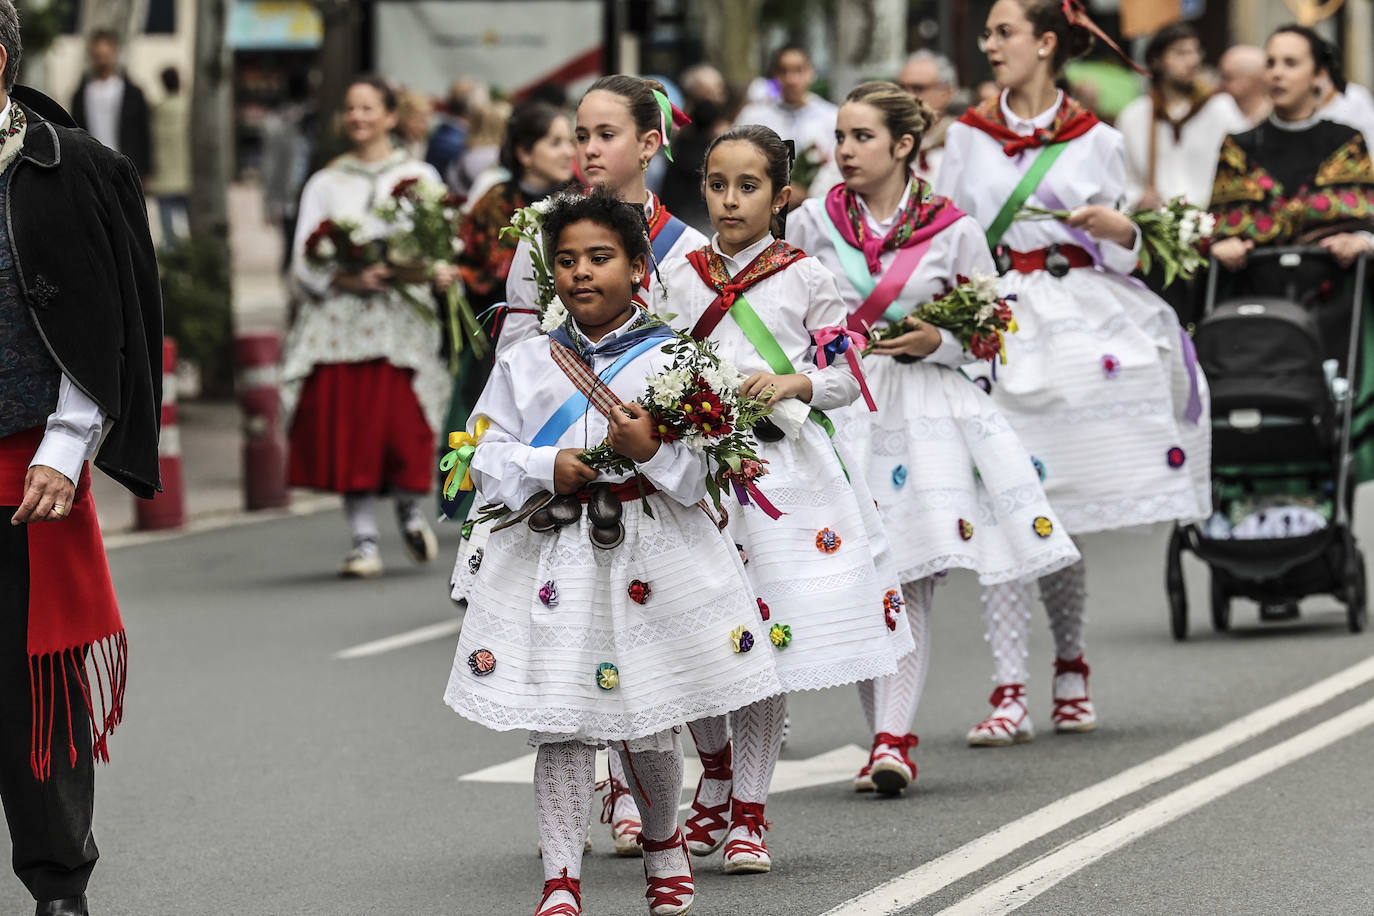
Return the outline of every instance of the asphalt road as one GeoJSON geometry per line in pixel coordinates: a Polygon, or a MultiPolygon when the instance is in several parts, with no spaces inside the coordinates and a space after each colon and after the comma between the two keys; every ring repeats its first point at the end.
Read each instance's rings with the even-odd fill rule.
{"type": "MultiPolygon", "coordinates": [[[[1298,623],[1259,625],[1251,605],[1236,608],[1234,633],[1215,637],[1203,624],[1206,578],[1197,564],[1188,565],[1195,637],[1179,645],[1168,634],[1162,582],[1165,532],[1099,536],[1086,542],[1090,611],[1088,656],[1102,726],[1093,735],[1062,737],[1049,733],[1050,637],[1040,614],[1032,638],[1032,713],[1042,732],[1032,744],[1001,750],[969,750],[962,735],[984,712],[991,685],[974,581],[957,574],[936,592],[933,669],[917,723],[919,780],[903,799],[854,796],[846,781],[814,784],[847,746],[868,744],[852,688],[791,697],[792,732],[783,757],[792,787],[769,803],[774,871],[768,876],[725,877],[717,859],[698,860],[699,916],[1023,911],[1033,913],[1370,913],[1374,890],[1373,664],[1238,731],[1227,724],[1369,659],[1374,642],[1346,633],[1343,611],[1329,599],[1309,599],[1298,623]],[[907,879],[851,904],[876,886],[904,875],[907,879]],[[1195,738],[1192,752],[1160,758],[1195,738]]],[[[232,528],[113,550],[110,559],[131,635],[126,721],[113,741],[114,764],[98,773],[97,837],[103,853],[89,893],[96,916],[168,914],[530,914],[542,882],[529,784],[459,779],[529,754],[523,734],[493,734],[452,714],[440,699],[453,657],[453,634],[359,658],[335,658],[349,647],[458,620],[445,588],[455,542],[450,528],[438,565],[410,568],[394,538],[384,546],[389,574],[375,582],[342,582],[332,572],[346,545],[340,518],[326,513],[232,528]]],[[[644,914],[640,863],[614,859],[606,829],[598,825],[583,873],[586,913],[644,914]]],[[[0,911],[32,913],[23,887],[12,877],[0,892],[0,911]]],[[[1372,522],[1357,529],[1373,545],[1372,522]]]]}

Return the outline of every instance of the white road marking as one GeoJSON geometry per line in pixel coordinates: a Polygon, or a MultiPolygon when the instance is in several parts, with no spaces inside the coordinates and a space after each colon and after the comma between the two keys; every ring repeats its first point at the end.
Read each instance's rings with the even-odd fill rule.
{"type": "Polygon", "coordinates": [[[1179,789],[1129,813],[1099,829],[1066,844],[1051,853],[1008,874],[941,912],[941,916],[989,916],[1014,911],[1090,864],[1200,808],[1279,769],[1315,753],[1374,724],[1374,700],[1369,700],[1304,732],[1179,789]]]}
{"type": "MultiPolygon", "coordinates": [[[[868,759],[868,752],[851,743],[804,760],[780,760],[776,768],[770,787],[770,794],[848,781],[868,759]]],[[[458,781],[526,785],[532,784],[535,753],[528,754],[461,776],[458,781]]],[[[703,769],[695,754],[689,752],[684,761],[684,791],[692,794],[703,769]]],[[[606,779],[606,755],[598,754],[596,780],[606,779]]],[[[690,808],[689,802],[681,805],[681,811],[690,808]]]]}
{"type": "Polygon", "coordinates": [[[366,643],[343,650],[335,654],[335,659],[346,660],[372,656],[456,635],[461,627],[461,620],[450,620],[422,627],[406,632],[366,643]]]}
{"type": "Polygon", "coordinates": [[[888,916],[909,907],[1085,815],[1219,755],[1374,678],[1374,657],[1355,665],[1176,748],[1096,784],[1066,796],[878,886],[826,912],[823,916],[888,916]]]}

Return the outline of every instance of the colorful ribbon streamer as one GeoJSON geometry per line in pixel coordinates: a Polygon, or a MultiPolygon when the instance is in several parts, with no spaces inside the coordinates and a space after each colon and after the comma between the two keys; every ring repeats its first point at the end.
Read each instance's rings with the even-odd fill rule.
{"type": "Polygon", "coordinates": [[[674,161],[671,146],[672,133],[691,122],[690,118],[673,104],[663,92],[656,90],[651,90],[658,105],[660,114],[660,129],[664,153],[669,161],[674,161]]]}
{"type": "Polygon", "coordinates": [[[830,355],[829,347],[833,346],[835,355],[844,353],[852,373],[858,381],[866,403],[871,411],[877,411],[877,406],[868,388],[857,354],[868,344],[863,334],[845,327],[835,326],[821,329],[814,334],[817,349],[816,358],[818,368],[825,369],[829,363],[830,355]]]}
{"type": "Polygon", "coordinates": [[[470,434],[465,431],[456,431],[449,434],[448,443],[451,450],[444,456],[440,463],[440,469],[448,472],[444,485],[444,496],[450,500],[454,500],[460,490],[469,491],[475,489],[470,474],[470,465],[477,446],[491,423],[485,416],[479,416],[474,423],[474,433],[470,434]]]}
{"type": "Polygon", "coordinates": [[[783,513],[769,502],[753,482],[742,482],[732,477],[730,479],[740,506],[749,506],[751,496],[754,502],[770,519],[775,520],[779,519],[783,513]]]}

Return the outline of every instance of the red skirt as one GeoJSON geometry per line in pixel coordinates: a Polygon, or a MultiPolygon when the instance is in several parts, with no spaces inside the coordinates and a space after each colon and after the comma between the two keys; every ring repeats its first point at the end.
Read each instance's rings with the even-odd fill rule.
{"type": "Polygon", "coordinates": [[[382,358],[366,362],[317,364],[304,384],[290,432],[289,485],[339,493],[372,492],[390,488],[420,493],[429,491],[437,474],[435,433],[428,425],[412,385],[412,370],[398,368],[382,358]]]}

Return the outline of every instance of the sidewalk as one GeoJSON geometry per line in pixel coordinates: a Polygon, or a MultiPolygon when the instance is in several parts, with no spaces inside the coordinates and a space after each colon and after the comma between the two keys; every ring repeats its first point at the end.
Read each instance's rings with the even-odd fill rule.
{"type": "MultiPolygon", "coordinates": [[[[242,415],[237,402],[186,400],[178,402],[179,425],[188,522],[238,514],[243,508],[242,462],[242,415]]],[[[233,306],[236,331],[286,331],[287,291],[278,270],[282,241],[277,227],[264,221],[261,194],[255,185],[239,184],[231,187],[229,198],[230,238],[233,262],[233,306]]],[[[129,531],[134,528],[134,496],[100,472],[92,470],[92,487],[102,529],[107,535],[129,531]]],[[[337,498],[296,490],[292,495],[293,507],[337,505],[337,498]]]]}

